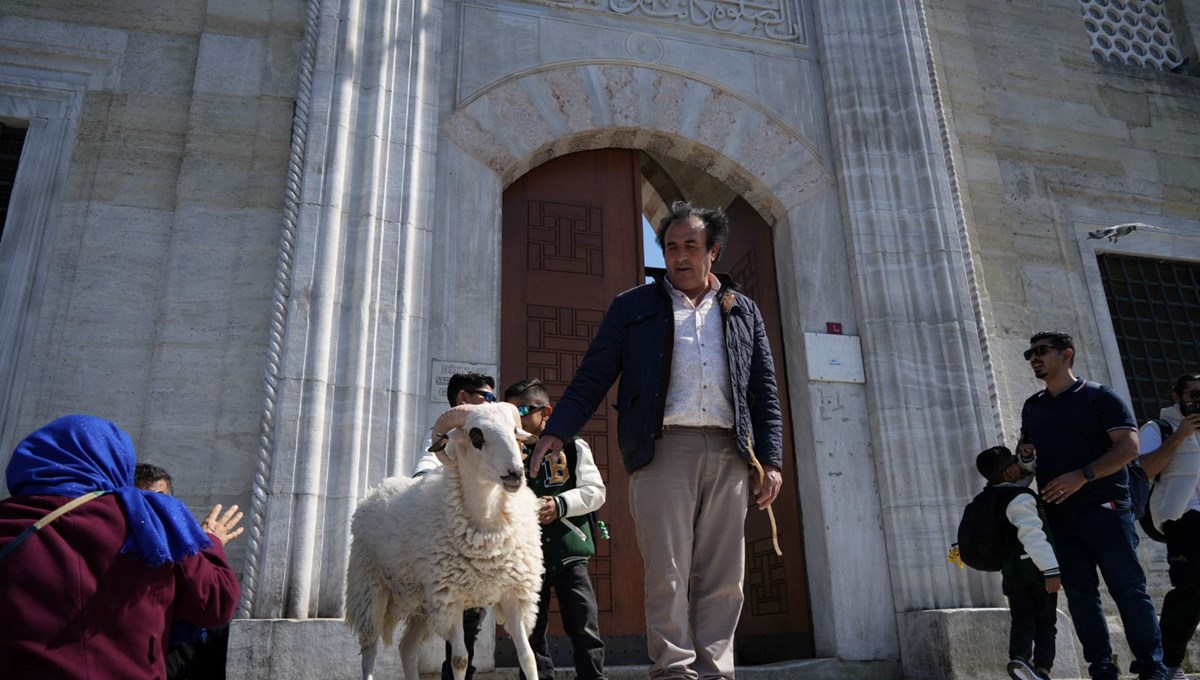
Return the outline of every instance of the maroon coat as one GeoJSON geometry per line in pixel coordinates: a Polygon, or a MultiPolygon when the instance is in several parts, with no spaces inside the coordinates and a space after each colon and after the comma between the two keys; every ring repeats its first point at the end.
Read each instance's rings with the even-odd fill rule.
{"type": "MultiPolygon", "coordinates": [[[[225,624],[232,618],[240,593],[236,575],[227,563],[221,543],[213,537],[213,546],[178,563],[152,568],[138,557],[119,554],[128,533],[127,521],[114,496],[106,495],[68,512],[17,547],[0,565],[0,678],[80,678],[165,679],[164,652],[172,620],[181,620],[203,628],[225,624]]],[[[5,545],[39,518],[71,499],[58,496],[25,496],[0,501],[0,546],[5,545]]]]}

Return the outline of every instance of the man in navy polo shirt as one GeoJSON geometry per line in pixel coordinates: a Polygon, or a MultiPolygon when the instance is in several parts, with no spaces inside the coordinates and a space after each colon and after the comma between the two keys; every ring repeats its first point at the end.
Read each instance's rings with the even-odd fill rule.
{"type": "Polygon", "coordinates": [[[1060,565],[1063,588],[1078,637],[1082,643],[1091,678],[1118,680],[1118,669],[1112,660],[1112,648],[1099,592],[1098,567],[1118,608],[1134,659],[1129,670],[1144,679],[1165,678],[1157,616],[1146,590],[1146,578],[1135,553],[1138,542],[1130,506],[1126,464],[1138,456],[1137,425],[1129,408],[1111,388],[1076,377],[1072,371],[1075,350],[1071,336],[1064,333],[1041,332],[1034,335],[1025,354],[1037,378],[1046,383],[1046,389],[1028,398],[1022,411],[1021,446],[1026,451],[1031,444],[1037,454],[1037,484],[1046,503],[1060,565]]]}

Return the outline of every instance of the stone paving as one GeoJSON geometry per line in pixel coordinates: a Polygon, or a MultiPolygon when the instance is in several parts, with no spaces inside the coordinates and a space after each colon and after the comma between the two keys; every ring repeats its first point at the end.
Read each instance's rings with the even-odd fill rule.
{"type": "MultiPolygon", "coordinates": [[[[735,676],[742,680],[901,680],[899,664],[890,662],[851,662],[832,659],[808,659],[755,666],[737,667],[735,676]]],[[[604,668],[608,680],[640,680],[646,678],[648,666],[615,666],[604,668]]],[[[475,673],[474,680],[516,680],[520,677],[517,668],[498,668],[494,671],[475,673]]],[[[575,674],[571,669],[558,668],[554,680],[572,680],[575,674]]]]}

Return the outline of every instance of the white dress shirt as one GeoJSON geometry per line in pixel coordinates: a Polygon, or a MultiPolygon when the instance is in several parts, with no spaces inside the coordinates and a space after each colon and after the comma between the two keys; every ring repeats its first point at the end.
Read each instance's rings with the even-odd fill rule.
{"type": "Polygon", "coordinates": [[[719,285],[712,276],[710,289],[695,307],[687,296],[666,282],[672,301],[675,333],[670,378],[664,413],[663,426],[713,427],[733,428],[734,424],[732,389],[721,313],[716,295],[719,285]]]}

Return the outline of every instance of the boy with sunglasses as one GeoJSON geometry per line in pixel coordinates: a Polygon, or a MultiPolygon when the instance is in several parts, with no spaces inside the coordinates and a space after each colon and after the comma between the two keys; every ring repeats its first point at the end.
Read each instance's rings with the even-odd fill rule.
{"type": "Polygon", "coordinates": [[[1057,614],[1057,594],[1061,586],[1059,567],[1044,510],[1036,495],[1028,488],[1033,478],[1034,460],[1014,456],[1007,447],[997,446],[981,452],[976,459],[977,470],[988,482],[990,490],[999,495],[995,507],[1003,512],[1002,524],[1006,548],[1002,570],[1002,589],[1008,599],[1011,619],[1008,674],[1016,680],[1047,680],[1054,661],[1057,614]]]}
{"type": "MultiPolygon", "coordinates": [[[[554,667],[546,636],[549,618],[551,588],[557,593],[564,630],[571,640],[576,677],[580,680],[603,680],[604,645],[599,634],[598,607],[587,567],[589,558],[596,553],[593,516],[605,501],[606,489],[589,447],[582,439],[575,438],[563,446],[563,450],[544,457],[539,474],[528,480],[539,501],[539,520],[542,525],[542,544],[546,569],[536,622],[530,635],[530,642],[536,658],[539,680],[554,680],[554,667]]],[[[526,379],[512,385],[504,393],[504,400],[517,406],[524,430],[540,436],[553,409],[543,383],[536,379],[526,379]]],[[[526,446],[526,465],[534,447],[526,446]]]]}

